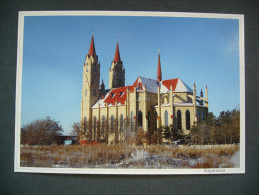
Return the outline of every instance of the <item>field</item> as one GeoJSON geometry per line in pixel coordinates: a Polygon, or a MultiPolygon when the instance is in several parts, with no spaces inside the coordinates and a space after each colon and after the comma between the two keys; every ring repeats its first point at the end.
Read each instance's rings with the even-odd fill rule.
{"type": "Polygon", "coordinates": [[[182,146],[160,145],[152,145],[144,147],[142,146],[131,146],[123,144],[110,145],[104,144],[95,145],[87,146],[83,145],[57,146],[27,146],[29,147],[22,146],[20,154],[20,167],[30,167],[75,168],[129,168],[134,169],[139,168],[143,168],[147,169],[152,168],[161,168],[165,169],[180,168],[226,168],[239,167],[239,145],[226,145],[204,146],[182,146]]]}

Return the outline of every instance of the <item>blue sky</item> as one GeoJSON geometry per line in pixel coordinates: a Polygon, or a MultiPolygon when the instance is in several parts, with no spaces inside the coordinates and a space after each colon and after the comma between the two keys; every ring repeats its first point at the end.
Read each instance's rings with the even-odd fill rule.
{"type": "Polygon", "coordinates": [[[156,79],[158,49],[160,49],[162,71],[163,79],[180,78],[191,87],[196,83],[198,95],[201,89],[205,90],[207,84],[209,92],[209,111],[218,116],[220,111],[238,108],[240,104],[239,73],[239,32],[238,19],[221,19],[158,17],[131,17],[123,16],[119,17],[105,16],[26,16],[24,24],[24,36],[22,90],[22,125],[26,125],[36,119],[44,119],[47,115],[60,122],[64,129],[64,134],[68,134],[72,129],[72,124],[80,120],[80,113],[82,78],[83,63],[88,52],[91,40],[92,30],[94,30],[95,46],[101,65],[101,77],[104,81],[106,88],[108,88],[108,70],[114,57],[117,38],[119,42],[120,53],[126,72],[126,85],[131,85],[140,76],[156,79]]]}

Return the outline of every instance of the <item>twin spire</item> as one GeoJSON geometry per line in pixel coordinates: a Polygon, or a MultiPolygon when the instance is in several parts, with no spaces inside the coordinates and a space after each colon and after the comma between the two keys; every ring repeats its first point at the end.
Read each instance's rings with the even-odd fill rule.
{"type": "MultiPolygon", "coordinates": [[[[94,38],[92,34],[92,36],[90,46],[88,54],[88,56],[96,56],[95,46],[94,43],[94,38]]],[[[117,42],[116,49],[114,59],[113,61],[115,62],[119,62],[121,61],[120,56],[118,41],[117,42]]]]}
{"type": "MultiPolygon", "coordinates": [[[[162,79],[161,63],[160,60],[160,50],[158,50],[158,61],[157,76],[157,80],[159,83],[162,79]]],[[[92,36],[90,46],[88,54],[88,56],[96,56],[95,46],[94,43],[94,38],[92,34],[92,36]]],[[[120,56],[118,41],[117,42],[116,49],[114,59],[113,61],[115,62],[119,62],[121,61],[120,56]]]]}

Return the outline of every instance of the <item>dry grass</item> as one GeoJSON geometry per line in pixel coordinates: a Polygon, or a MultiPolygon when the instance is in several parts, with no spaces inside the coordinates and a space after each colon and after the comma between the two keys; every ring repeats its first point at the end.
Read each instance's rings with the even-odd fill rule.
{"type": "Polygon", "coordinates": [[[194,148],[187,146],[181,147],[177,147],[158,145],[144,147],[140,146],[127,146],[123,144],[110,145],[104,144],[88,146],[83,145],[61,146],[26,147],[21,147],[20,161],[22,167],[55,167],[94,168],[229,168],[233,166],[230,160],[234,153],[239,150],[238,146],[204,148],[194,148]]]}

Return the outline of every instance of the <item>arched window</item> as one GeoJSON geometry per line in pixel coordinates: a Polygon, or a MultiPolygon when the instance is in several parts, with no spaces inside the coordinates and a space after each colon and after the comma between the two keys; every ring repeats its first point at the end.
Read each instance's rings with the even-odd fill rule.
{"type": "Polygon", "coordinates": [[[168,126],[168,113],[167,109],[164,113],[164,125],[167,126],[168,126]]]}
{"type": "Polygon", "coordinates": [[[186,130],[190,130],[190,111],[188,110],[186,110],[186,130]]]}
{"type": "Polygon", "coordinates": [[[141,126],[142,128],[142,111],[139,111],[138,114],[138,126],[141,126]]]}
{"type": "Polygon", "coordinates": [[[200,114],[197,110],[197,119],[200,120],[200,114]]]}
{"type": "Polygon", "coordinates": [[[123,114],[121,114],[120,119],[120,131],[124,130],[123,129],[123,114]]]}
{"type": "Polygon", "coordinates": [[[96,140],[96,135],[97,123],[97,119],[95,115],[94,117],[94,124],[93,125],[94,129],[93,127],[94,133],[93,131],[94,135],[94,140],[96,140]]]}
{"type": "Polygon", "coordinates": [[[181,112],[179,109],[177,112],[177,129],[182,129],[182,123],[181,116],[181,112]]]}
{"type": "Polygon", "coordinates": [[[104,135],[105,129],[105,116],[103,116],[102,119],[102,129],[101,134],[104,135]]]}
{"type": "Polygon", "coordinates": [[[205,118],[204,115],[204,111],[201,112],[202,117],[201,115],[202,120],[206,119],[205,118]]]}
{"type": "Polygon", "coordinates": [[[114,130],[114,116],[112,114],[111,119],[111,131],[113,134],[114,130]]]}
{"type": "Polygon", "coordinates": [[[134,126],[134,121],[135,123],[134,118],[134,112],[132,110],[131,115],[131,130],[133,131],[135,127],[134,126]]]}

